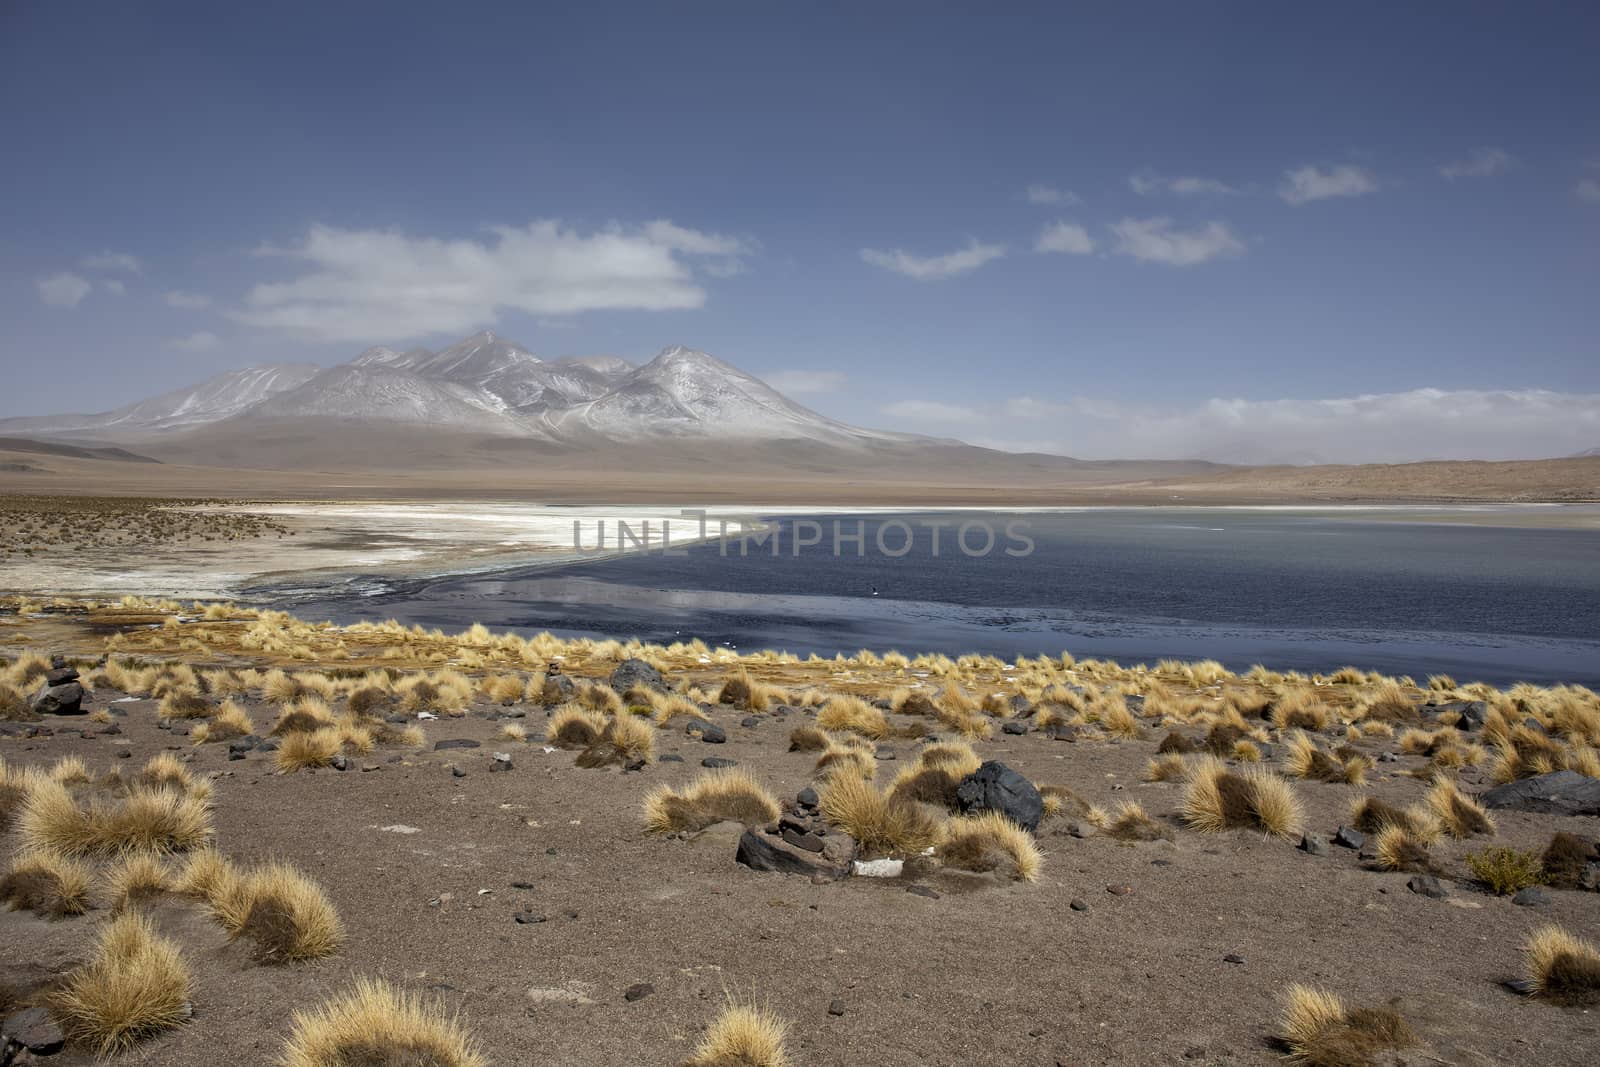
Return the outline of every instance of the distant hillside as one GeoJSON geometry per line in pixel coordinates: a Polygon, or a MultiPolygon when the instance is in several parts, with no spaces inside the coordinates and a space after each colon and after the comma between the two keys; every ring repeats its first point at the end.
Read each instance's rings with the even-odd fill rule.
{"type": "Polygon", "coordinates": [[[14,437],[0,437],[0,452],[52,455],[72,458],[144,463],[161,463],[156,459],[114,446],[78,446],[62,443],[14,437]]]}

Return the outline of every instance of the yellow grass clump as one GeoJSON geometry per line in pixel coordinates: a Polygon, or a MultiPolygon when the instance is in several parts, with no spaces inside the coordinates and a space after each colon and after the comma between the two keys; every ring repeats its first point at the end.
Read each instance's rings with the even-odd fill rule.
{"type": "Polygon", "coordinates": [[[57,852],[70,856],[107,856],[134,851],[180,852],[200,847],[209,841],[213,833],[209,806],[203,798],[171,790],[138,789],[121,798],[93,798],[81,805],[62,784],[41,780],[30,791],[18,822],[25,842],[30,848],[57,852]]]}
{"type": "Polygon", "coordinates": [[[1481,805],[1463,794],[1450,779],[1442,779],[1426,794],[1425,803],[1446,833],[1455,838],[1466,838],[1481,834],[1492,834],[1496,831],[1493,819],[1481,805]]]}
{"type": "Polygon", "coordinates": [[[1302,819],[1301,806],[1290,785],[1281,778],[1252,768],[1237,774],[1228,770],[1218,759],[1208,757],[1197,762],[1191,770],[1180,810],[1185,821],[1201,832],[1218,832],[1235,827],[1253,827],[1275,836],[1288,837],[1299,831],[1302,819]]]}
{"type": "Polygon", "coordinates": [[[547,724],[546,741],[553,746],[563,748],[586,748],[596,743],[606,728],[608,720],[604,715],[575,705],[568,705],[555,712],[547,724]]]}
{"type": "Polygon", "coordinates": [[[132,910],[112,920],[103,931],[91,961],[71,973],[51,998],[52,1010],[70,1039],[106,1056],[130,1047],[139,1041],[184,1023],[190,1016],[193,981],[176,943],[158,934],[149,918],[132,910]]]}
{"type": "Polygon", "coordinates": [[[218,922],[235,938],[243,937],[256,943],[256,958],[267,963],[299,962],[332,956],[344,942],[344,928],[335,908],[321,888],[294,867],[284,863],[273,863],[237,878],[223,874],[213,879],[207,899],[218,922]]]}
{"type": "Polygon", "coordinates": [[[595,742],[581,752],[576,761],[576,766],[589,768],[640,761],[648,762],[653,759],[654,729],[647,723],[631,715],[607,720],[595,742]]]}
{"type": "Polygon", "coordinates": [[[1416,1043],[1415,1035],[1399,1014],[1389,1007],[1348,1009],[1336,995],[1315,987],[1295,983],[1286,991],[1279,1029],[1280,1039],[1294,1061],[1314,1067],[1362,1067],[1374,1063],[1374,1056],[1384,1051],[1408,1047],[1416,1043]]]}
{"type": "Polygon", "coordinates": [[[352,989],[313,1009],[299,1010],[293,1016],[291,1032],[278,1062],[283,1067],[340,1067],[344,1065],[413,1065],[431,1067],[487,1067],[488,1061],[478,1043],[457,1019],[445,1015],[441,1010],[383,982],[358,978],[352,989]]]}
{"type": "Polygon", "coordinates": [[[329,726],[309,732],[294,731],[284,736],[273,756],[275,765],[280,772],[288,773],[300,770],[328,766],[340,751],[342,743],[340,732],[336,727],[329,726]]]}
{"type": "Polygon", "coordinates": [[[888,722],[882,711],[855,697],[844,695],[834,695],[817,714],[816,725],[821,729],[831,732],[852,732],[874,740],[883,738],[889,731],[888,722]]]}
{"type": "Polygon", "coordinates": [[[128,907],[143,904],[176,887],[172,869],[159,855],[150,853],[134,853],[122,859],[106,876],[104,896],[114,913],[119,913],[128,907]]]}
{"type": "Polygon", "coordinates": [[[1296,730],[1288,739],[1285,760],[1285,770],[1294,777],[1311,780],[1335,783],[1361,784],[1373,763],[1368,757],[1352,749],[1345,748],[1331,754],[1319,748],[1307,734],[1296,730]]]}
{"type": "Polygon", "coordinates": [[[644,807],[646,828],[653,833],[691,832],[724,820],[738,821],[748,826],[764,825],[777,819],[780,813],[779,804],[770,792],[742,768],[729,768],[703,775],[681,792],[662,785],[646,796],[644,807]]]}
{"type": "Polygon", "coordinates": [[[1384,826],[1378,833],[1375,844],[1376,862],[1381,869],[1395,871],[1429,872],[1434,866],[1429,850],[1429,840],[1421,833],[1406,826],[1391,823],[1384,826]]]}
{"type": "Polygon", "coordinates": [[[5,874],[0,877],[0,900],[13,910],[25,910],[53,920],[82,914],[89,908],[89,895],[93,877],[93,871],[80,861],[48,851],[24,850],[15,856],[5,874]]]}
{"type": "Polygon", "coordinates": [[[254,732],[254,725],[246,712],[232,700],[223,703],[209,720],[196,726],[189,736],[190,742],[195,745],[226,741],[245,736],[254,732]]]}
{"type": "Polygon", "coordinates": [[[928,809],[916,803],[881,792],[867,780],[855,774],[841,774],[829,778],[820,791],[820,810],[825,818],[854,837],[863,856],[913,856],[937,844],[941,837],[940,822],[928,809]]]}
{"type": "Polygon", "coordinates": [[[936,847],[936,856],[946,867],[977,872],[999,871],[1016,880],[1029,882],[1036,881],[1042,867],[1042,856],[1031,834],[999,812],[984,812],[979,814],[951,819],[945,826],[943,837],[936,847]]]}
{"type": "Polygon", "coordinates": [[[788,1025],[769,1009],[730,1002],[701,1038],[685,1067],[788,1067],[789,1061],[784,1044],[788,1025]]]}
{"type": "Polygon", "coordinates": [[[1600,951],[1591,943],[1577,937],[1558,925],[1550,924],[1535,930],[1525,945],[1525,964],[1529,986],[1533,995],[1561,1005],[1588,1007],[1600,1005],[1600,951]]]}

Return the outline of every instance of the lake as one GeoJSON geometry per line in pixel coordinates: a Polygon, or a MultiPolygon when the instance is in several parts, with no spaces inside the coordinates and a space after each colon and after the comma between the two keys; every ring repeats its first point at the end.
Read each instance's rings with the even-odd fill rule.
{"type": "Polygon", "coordinates": [[[450,629],[481,622],[495,629],[668,641],[694,637],[747,650],[773,646],[800,654],[881,651],[1093,656],[1128,662],[1214,658],[1239,671],[1259,662],[1281,670],[1329,671],[1345,664],[1418,677],[1445,671],[1464,681],[1600,684],[1600,530],[1545,517],[1594,516],[1584,509],[1089,508],[1018,512],[945,511],[775,517],[764,543],[730,541],[497,572],[405,581],[369,576],[279,600],[303,617],[341,621],[390,618],[450,629]],[[836,520],[844,538],[836,555],[832,537],[836,520]],[[1014,522],[1031,549],[1005,531],[1014,522]]]}

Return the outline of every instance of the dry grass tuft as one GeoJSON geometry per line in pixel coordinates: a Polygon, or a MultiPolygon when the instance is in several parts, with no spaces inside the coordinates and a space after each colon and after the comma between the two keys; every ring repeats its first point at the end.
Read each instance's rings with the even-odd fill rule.
{"type": "Polygon", "coordinates": [[[653,759],[654,729],[648,724],[632,715],[617,719],[611,719],[606,722],[595,742],[581,752],[577,758],[576,765],[583,768],[591,768],[642,761],[648,762],[653,759]]]}
{"type": "Polygon", "coordinates": [[[869,781],[853,774],[842,774],[830,778],[820,791],[820,810],[828,821],[844,830],[857,840],[861,853],[867,857],[896,856],[903,858],[916,855],[939,842],[941,834],[939,821],[928,809],[912,801],[894,797],[879,791],[869,781]]]}
{"type": "Polygon", "coordinates": [[[274,755],[275,766],[281,772],[287,773],[299,770],[328,766],[340,751],[342,743],[340,731],[336,727],[328,726],[309,732],[294,731],[285,735],[274,755]]]}
{"type": "Polygon", "coordinates": [[[52,920],[83,914],[89,908],[89,893],[94,873],[88,866],[76,860],[48,851],[25,850],[17,855],[0,881],[0,901],[13,910],[25,910],[52,920]]]}
{"type": "Polygon", "coordinates": [[[1547,882],[1539,854],[1531,851],[1524,852],[1509,848],[1491,848],[1468,854],[1465,861],[1476,878],[1497,895],[1511,895],[1524,888],[1547,882]]]}
{"type": "Polygon", "coordinates": [[[977,771],[983,762],[968,743],[957,741],[943,741],[927,745],[919,752],[917,762],[919,767],[945,769],[959,779],[977,771]]]}
{"type": "Polygon", "coordinates": [[[1131,842],[1141,842],[1168,839],[1172,836],[1170,831],[1156,823],[1137,802],[1124,802],[1116,814],[1105,819],[1102,832],[1114,839],[1131,842]]]}
{"type": "Polygon", "coordinates": [[[209,718],[214,711],[214,705],[199,693],[191,689],[181,689],[170,692],[162,698],[157,710],[157,718],[166,721],[209,718]]]}
{"type": "Polygon", "coordinates": [[[1253,769],[1237,774],[1229,771],[1216,758],[1206,758],[1192,768],[1180,810],[1185,821],[1202,832],[1218,832],[1235,827],[1253,827],[1275,836],[1288,837],[1299,831],[1302,818],[1300,805],[1290,785],[1281,778],[1253,769]]]}
{"type": "Polygon", "coordinates": [[[790,735],[788,751],[792,752],[799,751],[803,752],[824,751],[829,747],[830,739],[826,733],[814,726],[808,725],[802,725],[795,728],[790,735]]]}
{"type": "Polygon", "coordinates": [[[138,789],[119,799],[94,798],[82,806],[61,784],[42,780],[31,789],[19,821],[24,841],[30,848],[73,856],[106,856],[135,851],[178,852],[199,848],[209,841],[213,833],[209,806],[203,798],[166,789],[154,790],[138,789]]]}
{"type": "Polygon", "coordinates": [[[1373,764],[1368,757],[1352,749],[1345,749],[1333,754],[1322,751],[1306,733],[1297,731],[1288,738],[1284,769],[1295,777],[1318,781],[1359,785],[1364,782],[1366,773],[1373,764]]]}
{"type": "Polygon", "coordinates": [[[279,1061],[282,1067],[487,1067],[488,1061],[478,1044],[457,1019],[445,1016],[439,1009],[382,982],[359,978],[351,990],[314,1009],[295,1011],[290,1034],[279,1061]]]}
{"type": "Polygon", "coordinates": [[[876,760],[871,752],[855,745],[831,741],[829,746],[817,760],[814,770],[820,780],[827,781],[839,776],[852,776],[869,782],[875,777],[877,766],[876,760]]]}
{"type": "Polygon", "coordinates": [[[333,955],[344,942],[344,927],[333,905],[321,888],[292,866],[276,862],[241,877],[217,878],[207,899],[217,920],[235,938],[243,937],[256,943],[256,959],[268,963],[296,962],[319,959],[333,955]]]}
{"type": "Polygon", "coordinates": [[[943,839],[936,847],[936,856],[947,867],[977,872],[1000,871],[1017,880],[1031,882],[1037,880],[1042,864],[1042,856],[1030,834],[999,812],[986,812],[952,819],[946,825],[943,839]]]}
{"type": "Polygon", "coordinates": [[[908,768],[900,773],[890,787],[891,799],[927,804],[953,811],[959,808],[957,793],[961,778],[942,766],[927,767],[918,765],[908,768]]]}
{"type": "Polygon", "coordinates": [[[1416,1036],[1400,1015],[1390,1007],[1347,1010],[1338,997],[1316,987],[1294,984],[1287,989],[1280,1026],[1280,1038],[1294,1062],[1314,1067],[1372,1067],[1378,1053],[1416,1045],[1416,1036]]]}
{"type": "Polygon", "coordinates": [[[1480,804],[1463,794],[1450,779],[1442,779],[1426,794],[1425,803],[1445,832],[1456,838],[1466,838],[1481,834],[1492,834],[1496,831],[1494,821],[1480,804]]]}
{"type": "Polygon", "coordinates": [[[197,745],[206,743],[227,741],[253,733],[254,725],[246,712],[230,699],[221,705],[211,719],[196,726],[189,736],[190,743],[197,745]]]}
{"type": "Polygon", "coordinates": [[[171,867],[159,856],[149,853],[135,853],[123,859],[106,877],[104,895],[115,915],[129,907],[142,905],[175,888],[176,884],[171,867]]]}
{"type": "Polygon", "coordinates": [[[732,768],[703,775],[682,792],[664,786],[656,788],[647,796],[644,805],[646,827],[652,833],[664,833],[695,831],[720,821],[731,820],[750,826],[760,826],[777,820],[781,810],[775,797],[744,769],[732,768]]]}
{"type": "Polygon", "coordinates": [[[1167,754],[1152,758],[1148,763],[1143,777],[1146,782],[1165,782],[1182,780],[1188,773],[1187,763],[1181,754],[1167,754]]]}
{"type": "Polygon", "coordinates": [[[788,1067],[789,1062],[784,1044],[788,1025],[768,1009],[750,1005],[741,1005],[730,1002],[701,1038],[685,1067],[788,1067]]]}
{"type": "Polygon", "coordinates": [[[180,1025],[191,1016],[192,978],[176,944],[158,934],[148,917],[136,912],[126,912],[105,927],[92,960],[72,973],[50,999],[53,1012],[70,1038],[105,1056],[128,1048],[143,1039],[180,1025]]]}
{"type": "Polygon", "coordinates": [[[1525,944],[1525,963],[1528,979],[1534,995],[1561,1005],[1588,1007],[1600,1005],[1600,953],[1594,945],[1575,936],[1559,926],[1552,924],[1537,929],[1525,944]]]}
{"type": "Polygon", "coordinates": [[[1588,864],[1592,862],[1600,862],[1600,846],[1577,835],[1559,831],[1554,833],[1541,858],[1541,868],[1548,884],[1558,888],[1571,889],[1577,888],[1588,864]]]}
{"type": "Polygon", "coordinates": [[[1382,870],[1427,873],[1436,869],[1429,849],[1429,839],[1422,834],[1405,826],[1389,823],[1378,832],[1375,844],[1376,863],[1382,870]]]}
{"type": "Polygon", "coordinates": [[[1358,800],[1352,805],[1351,826],[1365,834],[1375,834],[1390,826],[1399,826],[1430,841],[1437,836],[1437,828],[1425,812],[1418,810],[1401,810],[1375,797],[1365,797],[1358,800]]]}
{"type": "Polygon", "coordinates": [[[547,724],[546,741],[555,747],[583,749],[595,744],[601,737],[607,726],[608,720],[604,715],[575,705],[568,705],[556,711],[547,724]]]}
{"type": "Polygon", "coordinates": [[[888,722],[882,711],[855,697],[835,694],[819,712],[816,721],[817,727],[830,732],[852,732],[874,740],[883,738],[889,731],[888,722]]]}

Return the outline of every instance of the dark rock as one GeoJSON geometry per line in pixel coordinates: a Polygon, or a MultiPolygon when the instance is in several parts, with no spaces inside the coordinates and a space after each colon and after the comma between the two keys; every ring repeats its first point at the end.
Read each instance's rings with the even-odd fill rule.
{"type": "Polygon", "coordinates": [[[657,761],[661,763],[680,763],[684,762],[684,756],[674,753],[668,753],[657,757],[657,761]]]}
{"type": "Polygon", "coordinates": [[[385,717],[385,721],[391,724],[398,725],[402,725],[406,724],[410,721],[407,716],[400,714],[392,714],[385,717]]]}
{"type": "Polygon", "coordinates": [[[685,733],[690,736],[698,736],[704,743],[719,744],[726,742],[726,733],[724,729],[715,723],[691,718],[685,728],[685,733]]]}
{"type": "Polygon", "coordinates": [[[1223,957],[1223,962],[1236,965],[1244,965],[1246,961],[1245,957],[1237,953],[1229,953],[1223,957]]]}
{"type": "Polygon", "coordinates": [[[706,757],[701,762],[702,767],[716,769],[733,767],[738,765],[738,761],[730,758],[720,757],[706,757]]]}
{"type": "Polygon", "coordinates": [[[796,797],[796,803],[801,807],[807,809],[814,810],[820,805],[820,797],[814,788],[808,786],[799,791],[796,797]]]}
{"type": "Polygon", "coordinates": [[[781,831],[780,837],[787,843],[809,852],[818,853],[822,852],[826,844],[822,837],[812,832],[798,832],[793,829],[786,828],[781,831]]]}
{"type": "Polygon", "coordinates": [[[8,1042],[13,1042],[34,1055],[41,1056],[51,1056],[61,1051],[64,1046],[64,1033],[45,1008],[36,1006],[17,1011],[6,1017],[0,1025],[0,1053],[8,1042]]]}
{"type": "Polygon", "coordinates": [[[1386,751],[1379,754],[1377,758],[1377,762],[1388,763],[1397,762],[1399,758],[1396,753],[1390,751],[1386,751]]]}
{"type": "Polygon", "coordinates": [[[1303,834],[1298,849],[1314,856],[1321,856],[1326,854],[1327,845],[1324,839],[1319,835],[1310,832],[1303,834]]]}
{"type": "Polygon", "coordinates": [[[1075,743],[1079,739],[1080,729],[1075,726],[1064,724],[1055,724],[1045,729],[1044,734],[1051,740],[1075,743]]]}
{"type": "Polygon", "coordinates": [[[1338,829],[1333,839],[1333,844],[1350,849],[1359,850],[1365,845],[1365,835],[1352,827],[1341,825],[1338,829]]]}
{"type": "Polygon", "coordinates": [[[1010,699],[1009,704],[1013,715],[1019,717],[1024,717],[1030,714],[1032,710],[1032,705],[1026,696],[1019,694],[1015,694],[1010,699]]]}
{"type": "Polygon", "coordinates": [[[525,911],[514,914],[514,921],[518,924],[536,924],[546,922],[546,916],[529,911],[525,911]]]}
{"type": "Polygon", "coordinates": [[[637,757],[624,763],[623,768],[623,773],[634,773],[643,771],[648,764],[647,760],[641,757],[637,757]]]}
{"type": "Polygon", "coordinates": [[[1024,735],[1030,732],[1030,728],[1027,722],[1013,719],[1002,723],[1001,729],[1004,734],[1017,736],[1024,735]]]}
{"type": "Polygon", "coordinates": [[[1551,903],[1551,896],[1543,890],[1535,886],[1529,886],[1518,891],[1510,898],[1513,904],[1526,907],[1545,906],[1551,903]]]}
{"type": "Polygon", "coordinates": [[[116,722],[105,726],[99,732],[99,736],[120,736],[123,732],[120,726],[116,722]]]}
{"type": "Polygon", "coordinates": [[[663,693],[668,689],[661,674],[653,667],[640,659],[629,659],[622,662],[612,673],[609,680],[610,686],[619,693],[624,693],[631,688],[649,688],[663,693]]]}
{"type": "Polygon", "coordinates": [[[79,674],[76,669],[69,667],[62,667],[49,671],[45,676],[46,685],[52,687],[61,685],[79,680],[79,674]]]}
{"type": "Polygon", "coordinates": [[[846,1013],[846,1008],[845,1004],[842,1000],[836,999],[831,1001],[828,1010],[828,1015],[837,1017],[842,1016],[846,1013]]]}
{"type": "Polygon", "coordinates": [[[957,800],[963,814],[973,814],[988,811],[999,811],[1030,832],[1037,829],[1043,813],[1042,797],[1031,781],[999,761],[990,760],[982,764],[979,769],[962,780],[957,789],[957,800]]]}
{"type": "Polygon", "coordinates": [[[654,986],[649,983],[637,983],[627,988],[623,995],[625,1001],[631,1003],[645,998],[655,992],[654,986]]]}
{"type": "Polygon", "coordinates": [[[84,695],[84,691],[81,685],[75,681],[60,685],[43,687],[32,699],[30,705],[33,711],[40,714],[75,715],[84,713],[81,706],[84,695]]]}
{"type": "Polygon", "coordinates": [[[1573,816],[1586,815],[1591,816],[1600,815],[1600,779],[1592,778],[1572,770],[1561,770],[1508,783],[1488,790],[1479,799],[1487,808],[1573,816]]]}
{"type": "Polygon", "coordinates": [[[346,771],[349,766],[349,762],[346,756],[342,754],[335,754],[330,760],[330,766],[339,771],[346,771]]]}
{"type": "Polygon", "coordinates": [[[1436,877],[1429,875],[1416,875],[1408,880],[1407,887],[1411,892],[1434,899],[1444,899],[1449,895],[1445,885],[1436,877]]]}
{"type": "Polygon", "coordinates": [[[466,777],[468,772],[461,767],[452,765],[451,768],[451,773],[454,778],[462,778],[466,777]]]}
{"type": "Polygon", "coordinates": [[[259,741],[255,750],[265,753],[277,752],[280,743],[276,738],[268,738],[259,741]]]}
{"type": "Polygon", "coordinates": [[[494,753],[489,767],[490,773],[510,771],[514,769],[513,763],[509,754],[503,753],[494,753]]]}
{"type": "Polygon", "coordinates": [[[748,716],[741,720],[740,725],[745,728],[752,728],[760,725],[762,720],[758,717],[754,716],[748,716]]]}
{"type": "Polygon", "coordinates": [[[445,739],[437,741],[434,746],[434,751],[443,751],[457,749],[475,749],[481,747],[480,741],[466,738],[456,738],[454,739],[445,739]]]}
{"type": "Polygon", "coordinates": [[[928,886],[916,884],[907,887],[907,892],[916,895],[930,899],[939,899],[940,895],[937,891],[928,886]]]}
{"type": "Polygon", "coordinates": [[[1083,912],[1089,910],[1089,906],[1087,902],[1081,898],[1073,898],[1069,904],[1070,909],[1074,911],[1083,912]]]}
{"type": "Polygon", "coordinates": [[[844,877],[849,871],[854,852],[854,842],[843,835],[831,834],[824,838],[822,851],[816,852],[794,846],[781,838],[768,836],[748,829],[740,835],[735,858],[737,862],[755,870],[820,877],[828,881],[844,877]]]}

